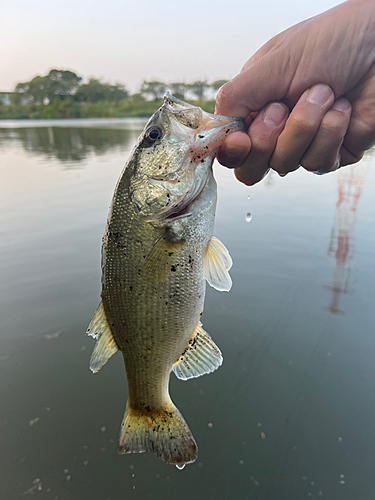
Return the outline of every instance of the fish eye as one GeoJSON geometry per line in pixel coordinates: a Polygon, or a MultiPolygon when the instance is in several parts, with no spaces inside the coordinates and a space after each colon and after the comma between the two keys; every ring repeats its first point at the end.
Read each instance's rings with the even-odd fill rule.
{"type": "Polygon", "coordinates": [[[161,138],[162,136],[162,132],[160,128],[155,126],[153,127],[151,127],[147,132],[145,136],[146,140],[150,143],[152,143],[161,138]]]}

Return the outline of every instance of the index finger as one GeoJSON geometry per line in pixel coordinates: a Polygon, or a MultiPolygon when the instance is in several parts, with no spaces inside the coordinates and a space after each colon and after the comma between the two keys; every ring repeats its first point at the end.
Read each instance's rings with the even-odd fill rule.
{"type": "Polygon", "coordinates": [[[273,51],[272,54],[268,53],[249,67],[245,69],[220,89],[217,96],[215,112],[227,116],[235,116],[246,118],[250,112],[258,111],[271,101],[280,101],[284,96],[289,84],[286,73],[281,70],[282,58],[275,57],[273,51]]]}

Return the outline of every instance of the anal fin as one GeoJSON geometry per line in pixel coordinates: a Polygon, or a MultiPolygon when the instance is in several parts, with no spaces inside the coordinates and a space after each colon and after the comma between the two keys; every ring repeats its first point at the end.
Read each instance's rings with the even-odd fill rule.
{"type": "Polygon", "coordinates": [[[109,359],[118,349],[118,347],[115,341],[110,327],[107,320],[103,304],[101,301],[89,325],[86,334],[96,339],[97,339],[90,361],[90,369],[96,374],[109,359]]]}
{"type": "Polygon", "coordinates": [[[228,251],[222,242],[215,237],[212,237],[205,250],[204,261],[204,277],[210,285],[219,291],[229,291],[232,285],[232,281],[228,271],[231,267],[233,262],[228,251]]]}
{"type": "Polygon", "coordinates": [[[180,379],[185,380],[203,375],[211,372],[217,369],[223,363],[223,358],[220,350],[213,341],[208,333],[203,330],[201,322],[199,322],[198,326],[190,340],[185,350],[179,358],[175,362],[173,366],[173,370],[176,376],[180,379]]]}

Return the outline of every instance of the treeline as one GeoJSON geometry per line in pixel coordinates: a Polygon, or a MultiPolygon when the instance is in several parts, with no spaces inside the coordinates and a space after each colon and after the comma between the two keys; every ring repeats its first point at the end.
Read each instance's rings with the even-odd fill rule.
{"type": "Polygon", "coordinates": [[[111,84],[92,77],[87,83],[82,83],[82,78],[75,73],[67,70],[54,69],[44,76],[37,76],[26,82],[18,83],[13,92],[0,94],[0,119],[21,119],[83,118],[104,117],[146,117],[151,115],[161,104],[164,93],[169,90],[177,97],[195,102],[207,111],[213,112],[214,106],[214,99],[218,89],[224,84],[226,80],[219,80],[209,83],[205,80],[190,83],[178,82],[167,83],[153,80],[145,80],[137,93],[131,94],[122,83],[111,84]]]}

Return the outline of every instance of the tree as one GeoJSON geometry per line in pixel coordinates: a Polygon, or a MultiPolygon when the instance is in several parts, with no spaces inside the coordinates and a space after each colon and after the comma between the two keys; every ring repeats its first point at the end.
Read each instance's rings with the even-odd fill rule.
{"type": "Polygon", "coordinates": [[[81,101],[93,102],[106,101],[117,102],[123,99],[129,98],[129,93],[124,85],[118,83],[113,85],[109,83],[103,82],[99,80],[94,78],[90,78],[89,82],[80,86],[76,94],[76,100],[81,101]]]}
{"type": "Polygon", "coordinates": [[[45,76],[37,76],[27,82],[23,82],[16,85],[15,92],[20,95],[20,101],[24,104],[30,103],[37,104],[45,104],[53,101],[54,98],[64,99],[73,96],[76,92],[82,80],[76,73],[68,70],[63,70],[53,69],[45,76]]]}
{"type": "Polygon", "coordinates": [[[140,92],[146,99],[151,97],[152,100],[155,100],[162,99],[167,89],[167,85],[163,82],[156,81],[152,80],[153,81],[145,81],[147,80],[143,81],[141,85],[140,92]]]}
{"type": "Polygon", "coordinates": [[[229,80],[220,79],[211,83],[211,85],[210,85],[213,90],[217,91],[229,80]]]}
{"type": "Polygon", "coordinates": [[[180,99],[184,99],[189,87],[188,84],[182,82],[178,82],[169,84],[170,89],[172,94],[176,97],[180,99]]]}
{"type": "Polygon", "coordinates": [[[72,96],[76,93],[79,86],[81,84],[82,78],[75,73],[71,71],[67,70],[60,70],[54,69],[49,72],[47,77],[48,81],[47,90],[48,93],[47,98],[51,101],[56,97],[72,96]]]}
{"type": "Polygon", "coordinates": [[[190,84],[189,87],[190,91],[196,96],[198,100],[202,100],[206,91],[209,87],[207,80],[203,80],[201,81],[197,81],[190,84]]]}

